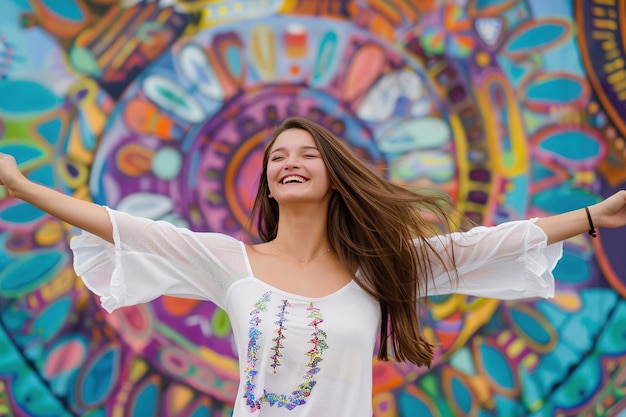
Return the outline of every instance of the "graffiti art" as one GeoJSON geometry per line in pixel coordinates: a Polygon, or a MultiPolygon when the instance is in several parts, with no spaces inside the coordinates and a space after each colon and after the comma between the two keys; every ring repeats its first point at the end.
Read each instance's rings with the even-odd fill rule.
{"type": "MultiPolygon", "coordinates": [[[[477,224],[494,225],[511,220],[540,217],[590,205],[626,186],[626,56],[624,45],[626,3],[618,0],[360,0],[0,0],[0,152],[11,153],[29,179],[82,199],[194,230],[222,232],[245,240],[254,234],[248,220],[261,165],[261,153],[275,124],[290,115],[301,115],[324,125],[398,185],[447,193],[463,214],[477,224]]],[[[228,316],[212,303],[167,297],[107,314],[73,271],[69,240],[80,231],[0,192],[0,416],[128,416],[229,417],[239,377],[228,316]]],[[[568,240],[555,273],[558,294],[551,300],[500,301],[459,295],[431,298],[423,314],[426,336],[439,347],[431,369],[375,360],[373,401],[375,417],[424,416],[623,416],[626,411],[626,262],[623,252],[626,230],[602,230],[596,240],[584,235],[568,240]]]]}

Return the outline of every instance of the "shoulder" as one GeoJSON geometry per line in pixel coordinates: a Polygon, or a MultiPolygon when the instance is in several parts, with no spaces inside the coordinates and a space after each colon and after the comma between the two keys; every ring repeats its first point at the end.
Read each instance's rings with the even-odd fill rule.
{"type": "Polygon", "coordinates": [[[259,258],[263,257],[272,256],[270,249],[269,244],[265,242],[266,243],[253,244],[243,243],[245,249],[247,253],[250,258],[259,258]]]}

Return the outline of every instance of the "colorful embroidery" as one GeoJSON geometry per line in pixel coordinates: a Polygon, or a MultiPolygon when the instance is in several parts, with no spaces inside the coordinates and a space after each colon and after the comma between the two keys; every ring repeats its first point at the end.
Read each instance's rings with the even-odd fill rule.
{"type": "Polygon", "coordinates": [[[314,331],[312,334],[312,338],[310,341],[314,347],[306,353],[310,357],[309,364],[312,370],[317,369],[317,365],[321,362],[323,353],[328,347],[326,340],[326,333],[318,327],[323,321],[323,316],[318,308],[313,307],[312,302],[307,310],[311,312],[308,317],[314,320],[308,325],[313,327],[314,331]]]}
{"type": "MultiPolygon", "coordinates": [[[[310,342],[311,348],[305,353],[309,358],[307,371],[303,377],[304,381],[300,384],[289,394],[281,394],[264,391],[260,398],[256,398],[255,392],[256,388],[255,380],[258,373],[256,367],[258,351],[259,352],[258,337],[263,333],[257,328],[262,321],[261,312],[266,312],[271,295],[271,291],[264,294],[256,304],[251,314],[247,360],[247,367],[245,371],[246,379],[246,389],[244,395],[247,404],[250,408],[251,412],[260,409],[262,404],[266,402],[271,406],[283,407],[289,410],[293,410],[298,406],[305,404],[313,389],[316,384],[315,376],[320,370],[319,366],[324,352],[328,347],[326,340],[326,333],[318,327],[324,321],[322,313],[311,302],[307,310],[310,314],[306,317],[313,320],[308,324],[312,329],[310,342]]],[[[284,317],[289,313],[286,309],[292,305],[284,299],[279,307],[278,320],[274,323],[278,325],[277,337],[273,339],[274,345],[271,365],[275,373],[280,365],[281,349],[284,348],[281,341],[286,338],[285,334],[286,328],[283,324],[288,320],[284,317]]]]}
{"type": "Polygon", "coordinates": [[[252,316],[249,322],[250,326],[249,333],[249,338],[247,354],[247,367],[244,373],[247,375],[246,382],[246,391],[243,397],[247,399],[246,404],[250,406],[251,410],[260,409],[261,403],[256,401],[255,398],[254,391],[256,387],[254,383],[254,378],[257,372],[255,368],[259,349],[258,340],[259,335],[263,332],[257,329],[262,320],[259,313],[267,311],[267,303],[270,299],[271,291],[267,291],[254,306],[254,308],[250,314],[252,316]]]}
{"type": "Polygon", "coordinates": [[[272,349],[275,353],[271,356],[272,362],[271,366],[274,370],[274,373],[276,373],[276,369],[280,364],[280,357],[282,357],[281,350],[284,347],[281,340],[285,339],[284,332],[285,329],[284,324],[287,320],[285,315],[289,314],[286,310],[286,308],[291,306],[287,300],[282,300],[282,305],[279,307],[280,309],[279,313],[275,315],[280,319],[274,323],[280,327],[276,330],[277,336],[272,340],[276,343],[272,349]]]}

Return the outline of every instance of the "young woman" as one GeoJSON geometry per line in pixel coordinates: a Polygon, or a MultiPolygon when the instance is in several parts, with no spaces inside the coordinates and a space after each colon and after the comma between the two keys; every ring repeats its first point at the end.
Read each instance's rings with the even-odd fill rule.
{"type": "Polygon", "coordinates": [[[0,155],[0,180],[9,193],[85,231],[71,241],[76,272],[91,290],[100,296],[103,307],[110,312],[123,306],[146,302],[164,294],[210,300],[229,314],[239,357],[241,379],[233,416],[312,416],[371,417],[371,357],[380,333],[379,358],[401,360],[429,366],[433,358],[433,346],[422,336],[418,315],[420,299],[429,294],[459,293],[505,299],[554,296],[554,284],[551,272],[561,255],[562,240],[598,227],[626,226],[626,191],[622,191],[593,206],[548,218],[510,222],[494,227],[476,227],[464,233],[442,233],[441,227],[450,224],[450,214],[439,199],[405,190],[386,181],[355,156],[343,143],[321,126],[301,118],[290,118],[277,127],[264,155],[260,184],[253,210],[262,244],[246,244],[225,235],[179,229],[168,223],[136,217],[73,198],[30,182],[20,173],[12,156],[0,155]]]}

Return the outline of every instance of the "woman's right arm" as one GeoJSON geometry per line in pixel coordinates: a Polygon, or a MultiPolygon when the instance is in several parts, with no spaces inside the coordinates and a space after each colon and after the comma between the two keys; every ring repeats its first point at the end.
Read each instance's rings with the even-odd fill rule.
{"type": "Polygon", "coordinates": [[[13,156],[0,153],[0,184],[5,186],[9,196],[17,198],[29,203],[55,217],[76,227],[96,235],[109,242],[113,243],[113,231],[109,216],[104,207],[87,201],[81,200],[33,182],[26,178],[20,171],[13,156]]]}

